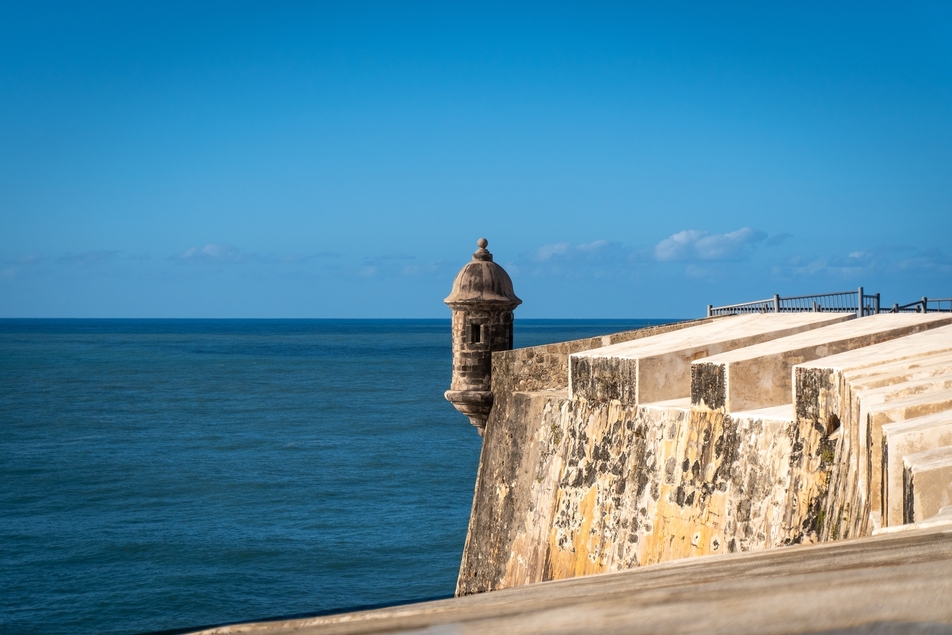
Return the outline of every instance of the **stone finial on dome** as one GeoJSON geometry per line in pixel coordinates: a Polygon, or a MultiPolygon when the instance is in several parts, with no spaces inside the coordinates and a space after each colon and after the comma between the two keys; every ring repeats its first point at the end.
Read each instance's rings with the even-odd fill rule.
{"type": "Polygon", "coordinates": [[[488,244],[488,240],[484,238],[479,238],[477,241],[477,251],[473,255],[474,260],[482,260],[491,261],[493,260],[492,255],[487,249],[488,244]]]}

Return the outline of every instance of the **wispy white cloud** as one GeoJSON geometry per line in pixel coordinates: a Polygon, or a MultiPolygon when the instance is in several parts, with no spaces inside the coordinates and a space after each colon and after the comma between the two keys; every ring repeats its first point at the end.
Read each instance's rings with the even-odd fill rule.
{"type": "Polygon", "coordinates": [[[952,275],[952,258],[939,250],[920,251],[911,247],[883,247],[855,250],[845,255],[812,256],[794,255],[774,264],[771,268],[771,273],[780,276],[803,276],[826,277],[833,279],[846,279],[884,274],[932,274],[952,275]]]}
{"type": "Polygon", "coordinates": [[[655,250],[656,259],[663,261],[680,260],[688,259],[694,254],[696,242],[706,236],[708,232],[697,230],[683,230],[663,240],[656,245],[655,250]]]}
{"type": "Polygon", "coordinates": [[[365,257],[361,263],[352,266],[344,265],[341,271],[351,275],[362,277],[386,277],[401,276],[405,277],[438,276],[452,278],[461,266],[461,262],[433,261],[422,261],[413,256],[398,252],[372,257],[365,257]]]}
{"type": "Polygon", "coordinates": [[[764,245],[770,247],[779,245],[783,243],[794,236],[790,233],[785,232],[783,233],[777,234],[769,236],[764,242],[764,245]]]}
{"type": "Polygon", "coordinates": [[[237,248],[233,246],[222,244],[209,243],[202,247],[192,247],[172,258],[179,262],[191,264],[219,264],[242,263],[250,261],[253,257],[252,255],[243,253],[237,248]]]}
{"type": "Polygon", "coordinates": [[[246,274],[266,276],[281,275],[315,275],[352,276],[364,278],[373,278],[391,276],[415,276],[431,274],[442,268],[435,264],[418,262],[415,256],[402,253],[391,253],[355,260],[333,252],[316,252],[308,254],[261,254],[245,252],[234,246],[225,244],[211,243],[201,247],[193,247],[170,258],[177,263],[196,265],[214,265],[247,264],[246,274]]]}
{"type": "Polygon", "coordinates": [[[257,261],[266,264],[302,264],[321,259],[338,259],[342,257],[342,254],[331,252],[318,252],[310,254],[268,255],[258,256],[253,258],[257,261]]]}
{"type": "Polygon", "coordinates": [[[18,271],[18,267],[8,267],[0,271],[0,278],[11,279],[15,277],[18,271]]]}
{"type": "Polygon", "coordinates": [[[637,252],[619,243],[604,239],[600,239],[578,245],[565,241],[546,244],[525,253],[511,261],[506,261],[505,266],[512,275],[526,274],[534,276],[550,276],[574,278],[590,277],[599,278],[629,276],[637,259],[637,252]]]}
{"type": "Polygon", "coordinates": [[[602,239],[603,240],[598,240],[588,243],[578,245],[577,248],[580,252],[594,252],[609,246],[611,244],[610,241],[602,239]]]}
{"type": "Polygon", "coordinates": [[[602,239],[591,242],[575,245],[568,242],[562,242],[543,245],[535,250],[530,260],[541,263],[558,260],[572,261],[582,259],[596,259],[608,256],[615,257],[627,255],[627,251],[619,244],[607,240],[602,239]]]}
{"type": "Polygon", "coordinates": [[[732,232],[723,234],[714,234],[701,230],[683,230],[659,242],[655,247],[654,252],[656,259],[660,261],[727,260],[739,259],[752,247],[768,237],[764,232],[747,227],[732,232]]]}
{"type": "Polygon", "coordinates": [[[914,270],[925,271],[932,271],[947,275],[952,275],[952,257],[936,249],[908,254],[898,260],[896,264],[897,268],[901,271],[910,271],[914,270]]]}
{"type": "Polygon", "coordinates": [[[549,260],[554,256],[561,256],[566,254],[573,246],[567,242],[561,242],[559,243],[543,245],[536,250],[534,259],[539,262],[545,262],[549,260]]]}

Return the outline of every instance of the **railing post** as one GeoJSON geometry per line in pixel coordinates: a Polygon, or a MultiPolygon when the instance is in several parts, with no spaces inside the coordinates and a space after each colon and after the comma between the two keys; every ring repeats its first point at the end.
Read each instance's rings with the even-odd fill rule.
{"type": "Polygon", "coordinates": [[[927,301],[927,297],[923,296],[921,301],[922,303],[922,310],[923,314],[928,312],[927,301]]]}
{"type": "Polygon", "coordinates": [[[773,299],[774,309],[774,313],[779,313],[780,311],[780,299],[779,294],[774,294],[773,299]]]}
{"type": "Polygon", "coordinates": [[[880,312],[880,294],[881,293],[877,292],[874,297],[875,299],[875,313],[877,316],[880,312]]]}
{"type": "Polygon", "coordinates": [[[864,316],[863,299],[864,294],[864,290],[861,285],[858,289],[858,298],[857,317],[860,318],[864,316]]]}
{"type": "Polygon", "coordinates": [[[899,313],[899,307],[898,303],[894,303],[891,313],[899,313]]]}
{"type": "Polygon", "coordinates": [[[708,304],[710,305],[707,305],[707,317],[711,317],[712,315],[712,313],[713,305],[708,304]]]}

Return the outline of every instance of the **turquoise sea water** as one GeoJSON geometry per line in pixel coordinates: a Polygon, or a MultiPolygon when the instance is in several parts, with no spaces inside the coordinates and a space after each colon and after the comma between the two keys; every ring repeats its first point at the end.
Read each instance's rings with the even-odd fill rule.
{"type": "MultiPolygon", "coordinates": [[[[453,592],[470,509],[480,447],[476,430],[441,397],[450,380],[449,320],[0,320],[0,633],[137,633],[448,596],[453,592]]],[[[515,345],[526,346],[624,330],[660,321],[516,321],[515,345]]]]}

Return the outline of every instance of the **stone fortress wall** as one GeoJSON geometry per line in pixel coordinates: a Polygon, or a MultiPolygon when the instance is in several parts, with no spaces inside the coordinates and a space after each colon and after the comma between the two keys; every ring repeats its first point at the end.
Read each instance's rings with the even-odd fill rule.
{"type": "Polygon", "coordinates": [[[623,570],[693,556],[753,551],[867,535],[931,517],[952,500],[952,314],[884,314],[859,318],[841,313],[727,315],[601,337],[491,354],[494,404],[486,426],[469,530],[456,593],[462,595],[596,573],[623,570]]]}

